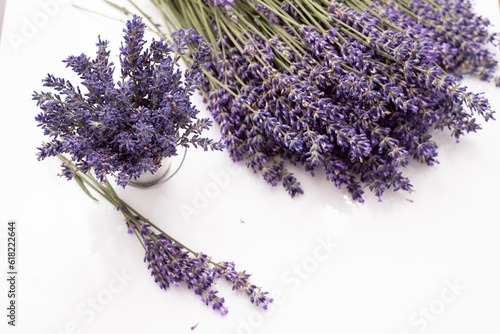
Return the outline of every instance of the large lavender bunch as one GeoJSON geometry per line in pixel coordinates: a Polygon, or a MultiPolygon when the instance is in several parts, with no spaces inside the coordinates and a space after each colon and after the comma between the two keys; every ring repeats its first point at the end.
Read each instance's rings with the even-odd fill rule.
{"type": "MultiPolygon", "coordinates": [[[[209,44],[199,39],[190,54],[193,62],[183,76],[177,61],[187,52],[187,41],[193,42],[194,30],[180,30],[173,35],[173,41],[170,45],[164,40],[153,40],[148,48],[144,48],[145,42],[144,37],[145,25],[140,17],[136,16],[126,24],[124,40],[120,49],[121,76],[115,83],[114,68],[109,59],[108,42],[99,38],[95,60],[85,55],[68,57],[64,62],[82,79],[83,90],[64,79],[48,74],[44,81],[44,86],[53,88],[57,93],[44,92],[34,93],[33,98],[42,111],[36,118],[45,135],[52,137],[51,141],[39,148],[39,160],[67,152],[76,163],[77,170],[85,173],[93,168],[98,179],[103,183],[109,174],[116,176],[116,182],[122,186],[146,171],[154,173],[159,169],[163,158],[176,155],[178,146],[199,146],[204,149],[221,150],[221,143],[199,136],[212,125],[210,119],[197,119],[198,111],[190,101],[190,97],[196,90],[203,77],[202,68],[204,60],[211,49],[209,44]]],[[[63,174],[70,180],[74,175],[74,171],[63,164],[63,174]]]]}
{"type": "Polygon", "coordinates": [[[173,285],[177,287],[183,286],[193,290],[195,294],[199,295],[204,303],[219,311],[223,315],[229,311],[224,304],[225,300],[212,287],[216,279],[223,278],[231,284],[233,290],[243,291],[247,295],[251,302],[257,306],[267,309],[269,303],[273,302],[266,292],[249,281],[251,275],[243,271],[236,271],[234,262],[215,262],[205,254],[194,251],[177,241],[151,222],[119,197],[109,182],[102,183],[97,180],[92,172],[83,173],[79,171],[74,162],[59,154],[64,166],[73,172],[74,179],[90,197],[94,198],[92,191],[104,198],[123,214],[129,233],[135,235],[145,250],[144,260],[147,264],[155,281],[161,289],[166,289],[173,285]]]}
{"type": "MultiPolygon", "coordinates": [[[[434,13],[434,22],[429,16],[421,20],[422,10],[417,8],[418,1],[320,0],[243,0],[231,2],[192,0],[154,1],[158,8],[174,17],[171,28],[193,27],[215,46],[215,54],[206,61],[207,75],[203,88],[211,113],[220,125],[224,141],[233,160],[244,160],[253,171],[261,173],[266,181],[273,185],[281,183],[292,196],[303,192],[299,183],[286,168],[286,162],[303,165],[312,174],[321,169],[338,188],[346,188],[356,200],[363,201],[363,184],[380,197],[387,188],[411,190],[411,183],[400,170],[409,164],[411,158],[429,165],[436,163],[437,145],[431,136],[434,129],[449,129],[457,140],[465,133],[477,131],[480,127],[476,122],[477,114],[486,120],[493,118],[488,101],[479,94],[470,93],[445,71],[478,73],[480,68],[486,68],[484,79],[489,79],[495,64],[490,55],[483,52],[480,45],[486,38],[486,21],[479,21],[458,39],[465,45],[478,45],[473,50],[446,43],[454,31],[441,31],[457,26],[434,13]],[[447,26],[439,27],[438,22],[447,22],[447,26]],[[453,58],[460,59],[458,63],[452,63],[453,58]]],[[[420,0],[422,6],[430,2],[439,6],[454,8],[449,15],[461,15],[465,24],[476,17],[470,15],[470,6],[420,0]]]]}

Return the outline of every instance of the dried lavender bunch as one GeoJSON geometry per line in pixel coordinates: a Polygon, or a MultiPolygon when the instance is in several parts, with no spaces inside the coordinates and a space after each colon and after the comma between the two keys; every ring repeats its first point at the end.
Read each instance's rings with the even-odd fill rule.
{"type": "MultiPolygon", "coordinates": [[[[370,1],[290,0],[246,0],[221,2],[212,0],[152,0],[162,12],[171,16],[173,21],[166,21],[171,29],[193,27],[214,45],[214,55],[205,62],[207,75],[202,90],[208,102],[210,111],[220,126],[224,142],[233,160],[244,162],[273,186],[281,183],[292,197],[303,192],[298,181],[286,168],[285,163],[300,164],[313,174],[321,169],[337,188],[346,188],[355,200],[363,202],[363,187],[367,186],[380,199],[386,189],[409,190],[413,187],[400,170],[409,164],[411,158],[431,165],[437,162],[437,144],[432,138],[432,130],[448,128],[457,141],[463,134],[480,130],[476,115],[488,120],[494,118],[488,102],[482,95],[469,92],[441,67],[457,53],[423,25],[410,25],[411,16],[406,17],[407,25],[366,8],[381,8],[370,1]]],[[[462,65],[450,66],[445,68],[460,71],[462,65]]],[[[471,36],[466,43],[480,43],[471,36]]],[[[386,10],[393,5],[388,3],[386,10]]]]}
{"type": "Polygon", "coordinates": [[[99,182],[92,172],[83,173],[79,171],[74,162],[62,155],[57,155],[65,167],[73,171],[73,178],[90,197],[96,200],[92,194],[91,190],[103,197],[123,214],[130,234],[134,234],[142,245],[145,251],[144,260],[147,264],[155,281],[161,289],[166,289],[173,285],[177,287],[184,286],[193,290],[195,294],[199,295],[204,303],[219,311],[221,315],[227,314],[228,310],[224,303],[224,298],[219,296],[217,292],[212,287],[216,279],[225,278],[232,286],[233,290],[243,291],[255,305],[266,309],[273,301],[266,292],[249,281],[251,275],[243,271],[236,271],[234,262],[214,262],[206,255],[200,252],[195,252],[170,236],[143,216],[119,197],[109,182],[99,182]]]}
{"type": "MultiPolygon", "coordinates": [[[[57,93],[46,92],[34,93],[33,98],[42,111],[36,118],[45,135],[52,137],[51,141],[39,148],[38,160],[64,153],[68,153],[76,163],[77,170],[86,174],[92,167],[99,181],[105,182],[107,175],[114,175],[118,185],[125,187],[130,179],[135,179],[145,172],[155,173],[160,167],[163,158],[177,155],[177,147],[199,146],[205,149],[222,150],[221,143],[199,136],[212,125],[208,118],[197,119],[198,111],[189,98],[196,90],[203,77],[202,67],[205,58],[211,49],[210,45],[199,38],[190,55],[193,61],[189,69],[183,74],[179,67],[178,61],[187,51],[187,41],[192,41],[193,30],[180,30],[173,34],[173,42],[169,45],[165,39],[153,40],[147,49],[144,37],[145,25],[140,17],[135,16],[126,23],[124,40],[120,49],[121,77],[115,82],[113,77],[115,68],[109,59],[108,42],[99,38],[96,58],[92,59],[86,55],[70,56],[63,62],[82,78],[83,91],[64,79],[48,74],[44,81],[44,86],[53,88],[57,93]]],[[[62,174],[71,180],[75,171],[64,166],[62,174]]]]}

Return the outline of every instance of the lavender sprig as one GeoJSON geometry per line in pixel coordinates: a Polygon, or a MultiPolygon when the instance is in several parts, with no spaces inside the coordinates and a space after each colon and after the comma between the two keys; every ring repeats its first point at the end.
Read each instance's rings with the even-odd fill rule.
{"type": "Polygon", "coordinates": [[[68,169],[72,170],[74,174],[74,179],[90,198],[97,199],[92,195],[91,190],[103,197],[109,202],[123,215],[130,234],[135,234],[145,251],[144,260],[147,264],[152,276],[161,289],[167,290],[172,284],[176,287],[185,286],[201,297],[202,302],[210,306],[224,315],[228,313],[224,298],[219,296],[217,291],[212,289],[216,279],[223,277],[233,285],[233,290],[241,290],[245,291],[251,302],[257,306],[267,309],[268,305],[273,302],[272,298],[268,297],[268,293],[263,291],[249,281],[250,275],[245,272],[237,272],[233,262],[215,262],[204,253],[193,251],[167,234],[120,198],[107,180],[104,184],[99,182],[91,172],[83,173],[77,170],[75,163],[61,154],[57,156],[68,169]]]}
{"type": "MultiPolygon", "coordinates": [[[[136,16],[126,23],[124,40],[120,49],[120,77],[115,83],[113,63],[109,59],[108,42],[99,38],[97,56],[93,59],[85,55],[68,57],[64,62],[81,78],[83,87],[74,86],[67,80],[48,74],[43,81],[45,86],[54,89],[55,93],[48,92],[34,93],[33,98],[43,111],[35,118],[46,135],[53,139],[39,148],[38,160],[64,153],[69,154],[76,164],[77,170],[86,174],[92,167],[99,182],[105,182],[108,175],[114,175],[118,185],[125,187],[131,179],[135,179],[145,172],[155,173],[161,166],[163,158],[177,155],[177,147],[201,146],[204,150],[222,150],[222,144],[200,135],[212,125],[209,118],[196,118],[199,112],[190,100],[203,78],[203,63],[212,47],[191,30],[180,30],[172,35],[173,42],[169,44],[165,39],[153,40],[147,49],[144,37],[145,25],[140,17],[136,16]],[[188,70],[183,74],[179,67],[179,59],[186,54],[188,41],[193,46],[190,55],[193,61],[188,70]],[[197,36],[196,42],[192,36],[197,36]]],[[[62,174],[69,179],[74,178],[74,171],[63,166],[62,174]]]]}

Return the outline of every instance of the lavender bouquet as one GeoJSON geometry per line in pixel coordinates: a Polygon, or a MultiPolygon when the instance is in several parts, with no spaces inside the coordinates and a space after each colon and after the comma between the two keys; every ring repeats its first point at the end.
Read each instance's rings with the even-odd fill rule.
{"type": "Polygon", "coordinates": [[[69,154],[76,165],[76,170],[63,164],[62,174],[69,179],[74,177],[75,170],[85,174],[92,168],[99,182],[105,182],[108,175],[115,175],[117,184],[125,187],[131,179],[135,179],[145,172],[155,173],[159,169],[164,158],[177,155],[177,147],[199,146],[204,149],[221,150],[223,145],[200,135],[212,125],[208,118],[197,119],[198,110],[189,100],[203,78],[202,65],[211,48],[207,42],[198,39],[189,57],[194,61],[184,75],[179,68],[179,60],[187,51],[186,43],[193,42],[194,30],[180,30],[173,35],[173,41],[170,45],[164,39],[152,41],[149,48],[145,48],[144,32],[145,26],[140,17],[135,16],[126,25],[124,40],[120,49],[121,76],[115,83],[113,63],[109,61],[110,53],[107,49],[108,43],[99,38],[96,58],[92,59],[86,55],[70,56],[64,61],[82,80],[84,91],[63,78],[57,78],[50,74],[43,80],[44,86],[53,88],[57,93],[44,92],[34,93],[33,98],[42,111],[36,118],[45,135],[52,137],[51,141],[39,148],[39,159],[60,154],[69,154]]]}
{"type": "Polygon", "coordinates": [[[483,95],[470,92],[458,83],[458,77],[467,74],[476,75],[485,80],[491,80],[498,64],[491,53],[483,47],[486,42],[495,42],[495,36],[488,33],[489,21],[474,14],[470,1],[419,0],[151,0],[162,14],[169,29],[193,28],[214,45],[214,52],[205,62],[207,69],[202,89],[212,114],[220,126],[224,142],[233,161],[243,161],[273,186],[281,183],[292,197],[303,192],[299,182],[286,168],[286,163],[299,164],[312,174],[321,170],[337,188],[346,188],[355,200],[363,202],[363,188],[368,187],[380,199],[386,189],[411,191],[412,185],[402,172],[412,159],[431,165],[437,163],[437,145],[432,136],[434,130],[448,129],[457,141],[462,135],[481,129],[475,117],[491,120],[494,113],[483,95]]]}
{"type": "Polygon", "coordinates": [[[202,301],[223,315],[228,312],[223,299],[212,287],[216,279],[224,279],[232,285],[233,290],[244,291],[252,303],[265,309],[273,300],[260,288],[249,281],[250,273],[235,270],[234,262],[215,262],[205,254],[191,250],[167,234],[121,199],[106,178],[107,174],[117,173],[117,183],[124,186],[130,178],[145,170],[153,171],[157,168],[161,157],[175,154],[176,147],[190,145],[220,150],[221,144],[198,136],[211,125],[208,119],[194,120],[198,112],[188,100],[203,76],[201,69],[204,58],[210,50],[210,45],[197,38],[197,48],[189,55],[193,61],[182,84],[180,70],[175,70],[175,66],[184,52],[187,41],[193,42],[194,31],[190,30],[176,32],[173,37],[174,43],[169,45],[162,40],[152,42],[150,48],[143,51],[145,26],[139,17],[134,16],[125,29],[125,41],[121,49],[122,80],[114,85],[112,64],[108,62],[109,53],[106,49],[107,42],[99,40],[97,57],[94,61],[83,55],[66,59],[67,65],[80,75],[88,92],[84,94],[67,81],[48,75],[44,84],[66,96],[63,100],[58,94],[44,93],[35,93],[34,98],[43,111],[37,118],[46,135],[54,136],[53,140],[40,148],[39,158],[43,159],[49,156],[57,156],[62,162],[64,176],[77,182],[87,195],[96,200],[95,194],[104,198],[123,214],[129,233],[135,235],[145,250],[145,261],[155,281],[161,289],[167,289],[171,286],[185,286],[201,297],[202,301]],[[178,138],[175,133],[181,130],[182,134],[178,138]],[[70,158],[62,153],[69,153],[70,158]]]}

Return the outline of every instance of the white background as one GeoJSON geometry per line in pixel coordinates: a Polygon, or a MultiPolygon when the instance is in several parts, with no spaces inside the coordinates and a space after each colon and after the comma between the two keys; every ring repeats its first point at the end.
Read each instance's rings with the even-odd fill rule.
{"type": "MultiPolygon", "coordinates": [[[[364,205],[354,203],[319,174],[315,177],[294,168],[306,194],[292,200],[280,186],[273,188],[241,164],[233,164],[226,152],[218,153],[190,150],[181,172],[160,188],[144,191],[131,188],[120,192],[127,201],[173,236],[192,248],[212,255],[215,260],[234,260],[239,268],[253,274],[253,282],[272,292],[277,301],[271,310],[263,311],[250,304],[244,294],[232,292],[229,285],[221,281],[216,287],[226,299],[230,314],[223,317],[203,304],[193,292],[183,288],[173,288],[165,292],[156,286],[143,262],[143,250],[135,238],[127,233],[121,215],[105,202],[94,203],[73,183],[57,177],[58,163],[54,158],[39,163],[34,155],[43,137],[34,120],[38,110],[31,98],[32,90],[42,91],[41,79],[49,72],[62,77],[72,77],[61,60],[72,54],[94,54],[98,34],[111,41],[112,56],[116,62],[123,24],[72,7],[69,0],[51,1],[7,1],[0,53],[1,152],[0,221],[1,244],[0,259],[0,328],[8,328],[7,333],[222,333],[334,333],[351,334],[456,333],[500,333],[500,256],[499,169],[500,122],[487,122],[479,133],[466,136],[457,145],[447,132],[435,134],[440,148],[439,165],[430,168],[414,162],[406,171],[415,189],[413,193],[388,192],[381,203],[368,192],[364,205]],[[18,227],[18,315],[16,328],[7,325],[6,244],[6,222],[16,218],[18,227]]],[[[464,83],[477,92],[484,91],[495,110],[500,111],[500,88],[470,79],[464,83]]],[[[494,0],[483,0],[475,8],[500,28],[499,3],[494,0]]],[[[78,2],[85,6],[119,18],[121,14],[96,0],[78,2]]],[[[197,101],[202,115],[209,116],[203,104],[197,101]]],[[[210,136],[218,137],[218,129],[215,125],[210,136]]]]}

